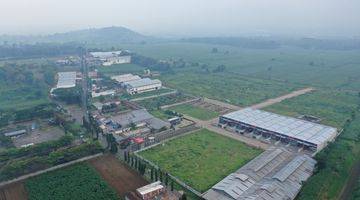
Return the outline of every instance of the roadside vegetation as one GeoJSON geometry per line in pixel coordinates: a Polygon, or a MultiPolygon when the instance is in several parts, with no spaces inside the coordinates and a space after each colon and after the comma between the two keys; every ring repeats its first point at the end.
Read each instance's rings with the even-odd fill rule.
{"type": "Polygon", "coordinates": [[[202,120],[209,120],[217,117],[218,115],[219,117],[219,113],[215,112],[216,111],[207,110],[203,108],[195,106],[188,104],[183,104],[178,106],[170,107],[169,109],[182,114],[188,115],[191,117],[193,117],[202,120]]]}
{"type": "Polygon", "coordinates": [[[28,193],[29,200],[44,200],[48,199],[57,200],[70,200],[74,199],[85,200],[115,200],[119,199],[116,193],[100,176],[95,169],[87,164],[78,164],[66,168],[44,174],[30,179],[25,182],[26,189],[28,193]]]}
{"type": "Polygon", "coordinates": [[[204,192],[219,181],[245,164],[256,156],[261,153],[261,150],[250,147],[245,144],[229,138],[221,136],[206,129],[203,129],[193,133],[170,141],[139,153],[142,156],[158,165],[161,169],[170,173],[201,192],[204,192]]]}

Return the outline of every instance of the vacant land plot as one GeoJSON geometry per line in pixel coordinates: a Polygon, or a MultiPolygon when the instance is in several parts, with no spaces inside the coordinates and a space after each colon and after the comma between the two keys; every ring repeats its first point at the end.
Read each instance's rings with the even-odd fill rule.
{"type": "Polygon", "coordinates": [[[152,161],[166,171],[182,180],[199,191],[204,192],[219,181],[245,164],[256,156],[261,153],[261,150],[250,147],[237,141],[217,134],[206,129],[202,129],[194,133],[175,139],[142,152],[140,152],[140,155],[152,161]]]}
{"type": "Polygon", "coordinates": [[[0,188],[0,200],[27,200],[27,193],[25,189],[24,184],[21,182],[16,182],[18,183],[11,184],[0,188]]]}
{"type": "Polygon", "coordinates": [[[100,66],[96,68],[100,71],[99,72],[106,74],[113,74],[130,73],[139,72],[143,72],[144,68],[138,65],[134,64],[117,64],[119,65],[104,66],[100,66]]]}
{"type": "Polygon", "coordinates": [[[29,144],[31,143],[36,144],[48,141],[57,140],[61,138],[61,137],[65,135],[64,131],[58,127],[43,127],[43,128],[35,130],[20,136],[13,139],[13,142],[16,147],[20,147],[23,145],[29,144]]]}
{"type": "Polygon", "coordinates": [[[54,200],[77,199],[90,200],[88,199],[99,200],[112,200],[119,199],[114,190],[108,186],[108,185],[99,175],[94,168],[86,164],[79,164],[73,166],[44,174],[27,180],[25,183],[29,196],[29,200],[43,200],[50,199],[54,200]]]}
{"type": "Polygon", "coordinates": [[[299,96],[295,98],[285,100],[280,103],[275,104],[269,107],[265,108],[265,110],[285,115],[291,116],[310,115],[318,117],[322,119],[321,123],[341,128],[345,122],[350,116],[353,110],[356,108],[358,100],[358,94],[356,93],[336,91],[322,90],[318,90],[310,93],[299,96]]]}
{"type": "Polygon", "coordinates": [[[193,99],[193,97],[179,93],[175,93],[177,94],[173,94],[162,96],[149,99],[141,100],[142,101],[137,101],[137,103],[149,110],[158,109],[162,106],[169,105],[177,103],[186,101],[192,99],[193,99]]]}
{"type": "Polygon", "coordinates": [[[263,80],[246,77],[230,73],[205,74],[188,71],[186,72],[179,72],[173,75],[167,75],[160,78],[169,85],[169,86],[193,95],[206,97],[242,106],[247,106],[264,101],[265,100],[283,95],[291,92],[300,88],[301,87],[281,82],[267,80],[263,80]]]}
{"type": "Polygon", "coordinates": [[[192,117],[202,120],[209,120],[214,118],[218,116],[219,114],[219,113],[199,107],[188,104],[183,104],[174,107],[170,107],[169,110],[173,110],[179,113],[191,116],[192,117]]]}
{"type": "Polygon", "coordinates": [[[136,190],[138,188],[148,184],[148,182],[144,179],[135,171],[129,168],[120,162],[117,158],[112,155],[106,155],[90,161],[89,162],[100,174],[102,178],[106,180],[106,181],[111,187],[115,189],[117,193],[120,197],[124,197],[127,192],[136,190]]]}

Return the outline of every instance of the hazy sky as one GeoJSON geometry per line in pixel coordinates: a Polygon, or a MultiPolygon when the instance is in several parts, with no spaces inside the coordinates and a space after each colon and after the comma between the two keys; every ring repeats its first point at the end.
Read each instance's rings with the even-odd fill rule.
{"type": "Polygon", "coordinates": [[[123,26],[145,34],[187,36],[191,35],[202,36],[231,36],[256,34],[318,36],[360,36],[360,0],[125,0],[0,0],[0,34],[9,33],[9,34],[46,33],[61,32],[86,28],[110,26],[123,26]]]}

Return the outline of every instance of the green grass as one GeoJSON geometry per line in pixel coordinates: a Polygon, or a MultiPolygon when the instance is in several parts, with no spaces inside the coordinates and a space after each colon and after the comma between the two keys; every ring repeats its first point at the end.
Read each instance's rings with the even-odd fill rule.
{"type": "Polygon", "coordinates": [[[142,73],[145,68],[142,67],[138,65],[134,64],[117,64],[119,65],[104,66],[100,66],[96,68],[100,71],[99,72],[106,74],[116,74],[129,73],[140,72],[142,73]]]}
{"type": "Polygon", "coordinates": [[[167,120],[172,117],[174,116],[172,116],[167,114],[162,110],[151,110],[150,113],[154,116],[158,118],[163,120],[167,120]]]}
{"type": "Polygon", "coordinates": [[[303,114],[316,116],[322,119],[321,123],[339,128],[343,126],[345,122],[350,116],[352,111],[356,108],[358,100],[358,94],[351,92],[334,91],[328,90],[320,90],[322,89],[316,91],[283,101],[266,108],[265,110],[285,115],[292,116],[298,116],[303,114]]]}
{"type": "Polygon", "coordinates": [[[217,134],[205,129],[203,129],[196,132],[167,142],[163,145],[160,145],[139,153],[140,155],[152,161],[168,172],[182,180],[199,191],[204,192],[228,175],[236,170],[261,153],[261,150],[250,147],[240,142],[217,134]]]}
{"type": "Polygon", "coordinates": [[[264,101],[264,100],[282,95],[303,87],[276,81],[256,79],[247,77],[245,77],[230,73],[205,74],[198,72],[185,71],[176,73],[177,74],[163,76],[162,79],[168,86],[193,95],[206,97],[223,101],[233,104],[244,106],[247,106],[264,101]]]}
{"type": "Polygon", "coordinates": [[[246,49],[222,45],[206,44],[184,43],[162,43],[160,44],[132,45],[123,46],[122,48],[126,48],[144,55],[160,59],[183,59],[188,62],[206,63],[211,70],[221,64],[225,65],[228,71],[244,75],[266,79],[271,78],[286,81],[293,83],[310,84],[316,86],[350,89],[357,90],[360,86],[360,78],[356,75],[360,74],[360,63],[359,50],[345,51],[304,49],[292,48],[264,49],[246,49]],[[219,53],[211,53],[211,49],[215,47],[219,49],[219,53]],[[224,55],[225,50],[230,52],[224,55]]]}
{"type": "Polygon", "coordinates": [[[177,112],[183,114],[188,115],[195,118],[202,120],[209,120],[215,118],[220,114],[214,111],[207,110],[203,108],[194,106],[189,104],[183,104],[178,106],[170,107],[169,109],[177,112]]]}
{"type": "Polygon", "coordinates": [[[117,195],[113,189],[102,179],[95,169],[86,164],[80,164],[72,166],[66,168],[51,172],[29,179],[25,183],[26,189],[28,193],[29,200],[45,200],[49,199],[56,200],[70,200],[74,199],[81,200],[102,200],[100,199],[112,200],[119,199],[117,195]]]}

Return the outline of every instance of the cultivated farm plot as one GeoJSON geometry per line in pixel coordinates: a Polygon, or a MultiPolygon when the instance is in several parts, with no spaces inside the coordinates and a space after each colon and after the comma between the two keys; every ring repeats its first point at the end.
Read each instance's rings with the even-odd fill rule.
{"type": "Polygon", "coordinates": [[[27,192],[25,189],[23,182],[17,182],[12,184],[4,186],[0,188],[0,200],[27,200],[27,192]]]}
{"type": "Polygon", "coordinates": [[[117,158],[112,155],[105,155],[89,161],[87,162],[92,165],[101,176],[112,188],[114,188],[117,193],[120,197],[124,197],[127,192],[134,191],[139,188],[149,183],[140,175],[135,171],[131,169],[127,166],[121,163],[117,158]]]}
{"type": "Polygon", "coordinates": [[[175,107],[170,107],[169,110],[172,110],[182,114],[188,115],[191,117],[193,117],[202,120],[209,120],[215,118],[219,115],[219,113],[211,110],[208,110],[204,108],[198,106],[194,106],[190,104],[181,104],[183,105],[173,106],[175,107]]]}
{"type": "Polygon", "coordinates": [[[139,153],[142,156],[158,165],[162,170],[166,171],[175,176],[200,192],[204,192],[228,175],[236,170],[261,153],[261,150],[250,147],[245,144],[210,131],[206,129],[202,129],[193,133],[170,141],[139,153]]]}
{"type": "Polygon", "coordinates": [[[83,163],[75,165],[62,169],[40,175],[27,180],[26,179],[25,185],[28,192],[28,200],[44,200],[48,199],[57,200],[70,200],[74,199],[81,200],[114,200],[119,199],[116,193],[100,176],[95,169],[88,165],[83,163]]]}

